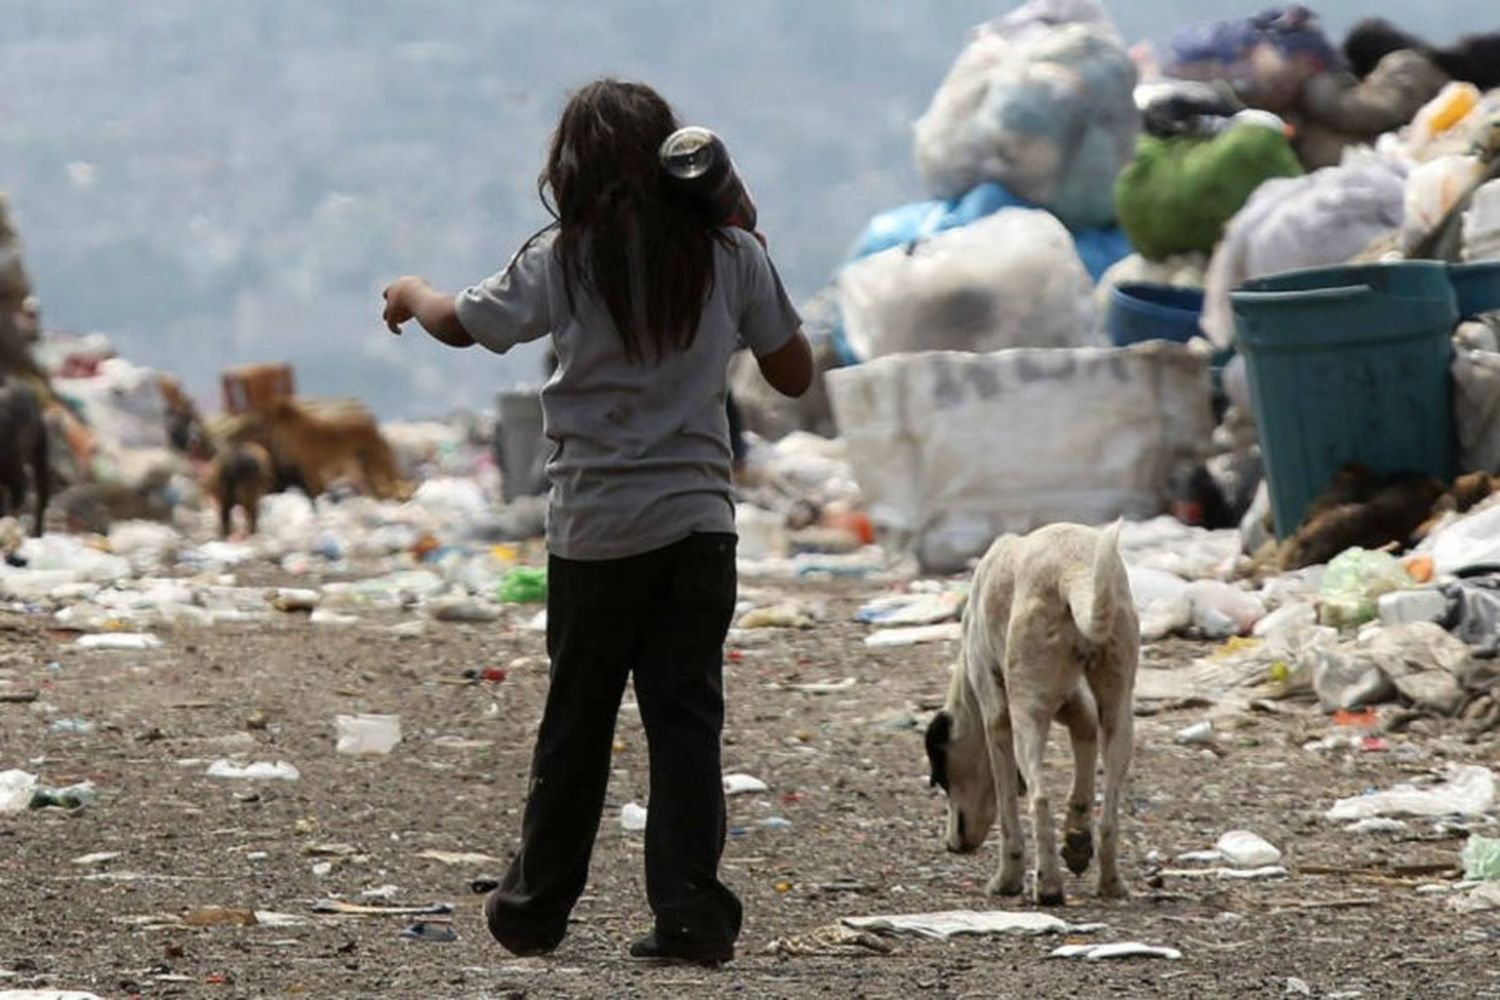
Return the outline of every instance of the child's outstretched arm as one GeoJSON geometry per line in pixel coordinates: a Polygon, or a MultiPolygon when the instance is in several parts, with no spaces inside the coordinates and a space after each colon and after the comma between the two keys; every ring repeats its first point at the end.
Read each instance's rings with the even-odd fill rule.
{"type": "Polygon", "coordinates": [[[454,296],[436,290],[420,277],[405,276],[399,278],[386,288],[383,294],[385,302],[383,319],[392,333],[400,335],[400,325],[414,318],[434,339],[450,346],[463,348],[474,345],[475,341],[458,318],[454,296]]]}

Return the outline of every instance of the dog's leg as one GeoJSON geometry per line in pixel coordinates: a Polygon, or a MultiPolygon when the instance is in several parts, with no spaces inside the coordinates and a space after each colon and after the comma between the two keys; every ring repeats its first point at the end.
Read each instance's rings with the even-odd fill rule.
{"type": "MultiPolygon", "coordinates": [[[[1036,901],[1041,905],[1061,905],[1064,898],[1055,835],[1048,797],[1043,782],[1043,763],[1047,736],[1053,712],[1039,702],[1028,699],[1024,704],[1014,699],[1010,705],[1014,736],[1014,746],[1021,773],[1028,786],[1036,857],[1035,888],[1036,901]]],[[[1011,698],[1017,699],[1014,690],[1011,698]]]]}
{"type": "Polygon", "coordinates": [[[1080,684],[1059,713],[1059,717],[1069,729],[1074,761],[1074,777],[1064,824],[1064,844],[1061,856],[1074,875],[1083,875],[1093,856],[1093,825],[1092,818],[1098,748],[1097,710],[1091,693],[1086,685],[1080,684]]]}
{"type": "Polygon", "coordinates": [[[1118,814],[1133,750],[1132,668],[1125,678],[1118,679],[1096,691],[1103,742],[1103,798],[1099,826],[1100,839],[1098,889],[1100,897],[1124,898],[1128,893],[1118,865],[1118,814]]]}
{"type": "Polygon", "coordinates": [[[1024,889],[1024,843],[1018,806],[1017,768],[1012,728],[1008,715],[1003,715],[989,724],[991,765],[996,788],[998,815],[1001,833],[1000,858],[996,873],[985,889],[990,895],[1019,896],[1024,889]]]}

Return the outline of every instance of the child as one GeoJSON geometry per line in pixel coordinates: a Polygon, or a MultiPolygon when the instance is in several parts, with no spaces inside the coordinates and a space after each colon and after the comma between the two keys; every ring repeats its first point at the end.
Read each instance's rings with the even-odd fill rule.
{"type": "Polygon", "coordinates": [[[569,913],[583,889],[608,779],[615,721],[627,677],[632,677],[649,745],[650,793],[644,866],[655,930],[631,945],[631,957],[715,964],[730,960],[741,923],[741,904],[716,875],[726,832],[719,749],[723,720],[722,647],[736,600],[735,542],[726,405],[726,365],[741,340],[753,351],[769,384],[789,396],[801,395],[811,382],[813,361],[798,318],[760,241],[745,231],[726,228],[664,185],[657,149],[680,124],[668,104],[649,87],[604,79],[574,94],[561,116],[539,184],[555,223],[527,242],[505,270],[454,297],[407,276],[387,287],[384,318],[393,332],[413,317],[438,341],[459,348],[478,343],[498,353],[549,334],[559,365],[541,393],[550,458],[548,645],[552,679],[537,741],[519,852],[485,908],[492,935],[518,956],[550,952],[564,939],[569,913]]]}

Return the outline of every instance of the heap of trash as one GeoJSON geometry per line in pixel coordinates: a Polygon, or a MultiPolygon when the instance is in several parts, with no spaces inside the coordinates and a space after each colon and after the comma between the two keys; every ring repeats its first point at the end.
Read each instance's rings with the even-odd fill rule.
{"type": "MultiPolygon", "coordinates": [[[[1500,633],[1500,249],[1500,80],[1493,34],[1438,48],[1381,22],[1362,22],[1338,45],[1301,5],[1180,29],[1162,51],[1128,43],[1099,0],[1034,0],[974,29],[913,130],[923,199],[875,215],[828,286],[803,309],[821,375],[804,400],[775,400],[743,352],[733,361],[730,387],[749,428],[748,460],[736,471],[741,567],[749,576],[960,576],[998,535],[1061,520],[1127,523],[1122,539],[1145,636],[1226,641],[1236,674],[1336,712],[1385,702],[1490,727],[1500,715],[1491,664],[1500,633]]],[[[437,619],[487,621],[544,594],[541,421],[536,391],[504,392],[494,411],[423,423],[380,423],[360,401],[307,399],[284,364],[225,372],[221,413],[206,415],[173,378],[118,357],[105,338],[43,334],[14,233],[0,212],[0,373],[35,387],[51,432],[51,531],[30,539],[21,521],[0,521],[0,602],[99,635],[298,610],[337,625],[367,606],[396,607],[437,619]],[[245,585],[271,569],[307,585],[245,585]]],[[[878,612],[914,629],[951,625],[963,602],[930,596],[878,612]]]]}

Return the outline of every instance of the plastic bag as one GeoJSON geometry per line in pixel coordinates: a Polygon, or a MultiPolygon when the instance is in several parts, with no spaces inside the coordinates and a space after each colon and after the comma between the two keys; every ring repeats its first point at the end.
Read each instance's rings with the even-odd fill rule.
{"type": "Polygon", "coordinates": [[[1210,261],[1205,284],[1206,297],[1202,326],[1212,341],[1223,348],[1233,342],[1235,327],[1229,294],[1247,279],[1295,269],[1344,263],[1367,249],[1376,240],[1399,228],[1402,221],[1407,167],[1400,161],[1367,153],[1348,155],[1344,163],[1297,178],[1275,178],[1262,184],[1226,228],[1225,236],[1210,261]]]}
{"type": "Polygon", "coordinates": [[[1484,183],[1475,193],[1469,208],[1463,217],[1463,239],[1462,256],[1465,261],[1474,261],[1500,259],[1500,179],[1484,183]]]}
{"type": "Polygon", "coordinates": [[[1380,595],[1411,586],[1413,582],[1399,560],[1385,552],[1371,551],[1356,547],[1345,551],[1330,562],[1324,575],[1321,591],[1322,598],[1321,619],[1324,624],[1340,628],[1354,628],[1379,616],[1377,602],[1380,595]]]}
{"type": "Polygon", "coordinates": [[[1012,347],[1066,347],[1105,343],[1097,331],[1090,298],[1092,284],[1063,225],[1045,211],[1006,209],[969,225],[940,234],[909,249],[891,249],[845,266],[837,280],[847,342],[858,357],[865,359],[922,350],[956,350],[986,352],[1012,347]]]}
{"type": "Polygon", "coordinates": [[[1298,176],[1304,172],[1285,134],[1257,122],[1238,124],[1213,137],[1184,136],[1168,139],[1145,137],[1138,144],[1135,159],[1121,174],[1114,189],[1119,222],[1134,247],[1146,257],[1155,261],[1181,253],[1210,252],[1222,237],[1223,229],[1265,179],[1298,176]]]}
{"type": "Polygon", "coordinates": [[[1481,92],[1474,84],[1461,81],[1449,82],[1436,96],[1420,109],[1412,121],[1407,138],[1408,142],[1417,146],[1425,145],[1460,124],[1478,107],[1482,96],[1481,92]]]}
{"type": "MultiPolygon", "coordinates": [[[[872,218],[855,243],[849,259],[857,260],[890,248],[906,245],[948,230],[968,225],[1005,208],[1037,208],[1034,204],[1013,194],[1000,184],[989,182],[980,185],[958,198],[920,202],[891,209],[872,218]]],[[[1123,232],[1116,226],[1084,228],[1073,232],[1075,249],[1091,277],[1096,281],[1110,268],[1130,253],[1130,245],[1123,232]]]]}
{"type": "Polygon", "coordinates": [[[1111,184],[1131,155],[1140,120],[1132,97],[1137,71],[1101,5],[1091,0],[1034,0],[1006,16],[977,28],[915,127],[916,163],[930,191],[940,197],[955,197],[987,180],[999,181],[1022,198],[1049,207],[1071,228],[1105,225],[1113,219],[1111,184]]]}
{"type": "Polygon", "coordinates": [[[1412,255],[1420,243],[1432,233],[1458,203],[1478,182],[1484,170],[1483,164],[1475,156],[1444,156],[1414,168],[1407,180],[1404,196],[1404,217],[1401,227],[1399,244],[1403,254],[1412,255]]]}
{"type": "Polygon", "coordinates": [[[1500,352],[1456,349],[1451,366],[1454,416],[1460,472],[1500,470],[1500,352]]]}
{"type": "Polygon", "coordinates": [[[502,603],[542,603],[546,601],[547,593],[547,573],[545,568],[515,567],[508,572],[500,582],[497,591],[497,598],[502,603]]]}
{"type": "Polygon", "coordinates": [[[1466,879],[1473,881],[1491,881],[1500,880],[1500,839],[1492,838],[1472,833],[1467,840],[1461,854],[1466,879]]]}

